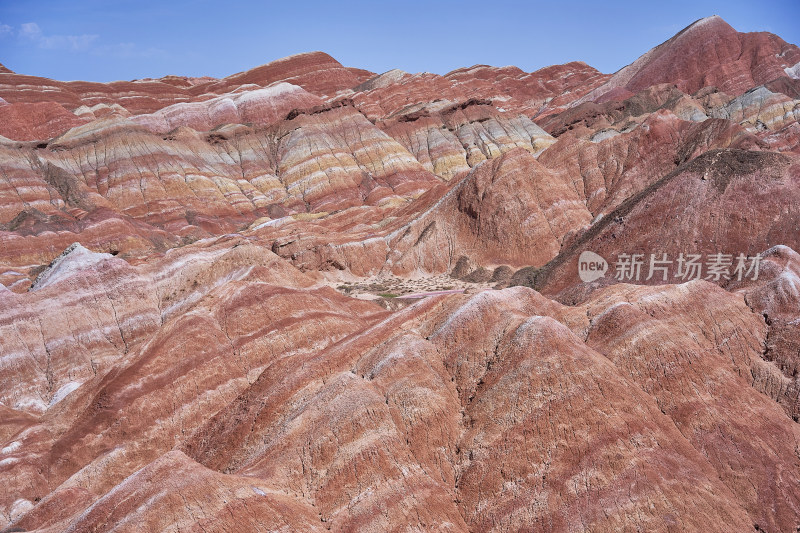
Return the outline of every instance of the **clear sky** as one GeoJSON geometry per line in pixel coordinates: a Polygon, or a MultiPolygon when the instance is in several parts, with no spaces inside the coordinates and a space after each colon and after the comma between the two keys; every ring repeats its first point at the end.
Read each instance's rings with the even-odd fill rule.
{"type": "Polygon", "coordinates": [[[41,0],[34,2],[0,0],[0,62],[17,72],[64,80],[77,79],[100,81],[162,76],[168,74],[226,76],[288,55],[313,50],[324,50],[346,65],[382,72],[396,67],[411,72],[427,71],[443,74],[455,68],[477,64],[516,65],[527,71],[579,59],[605,72],[614,72],[700,17],[718,14],[739,31],[770,31],[795,44],[800,44],[800,0],[707,1],[703,0],[551,2],[494,0],[446,2],[410,0],[398,3],[379,0],[351,2],[307,0],[284,0],[277,2],[151,0],[41,0]]]}

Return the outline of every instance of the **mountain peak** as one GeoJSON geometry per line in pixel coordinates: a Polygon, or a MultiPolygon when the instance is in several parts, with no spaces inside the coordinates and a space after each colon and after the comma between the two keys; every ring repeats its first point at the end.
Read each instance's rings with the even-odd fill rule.
{"type": "Polygon", "coordinates": [[[786,75],[786,69],[800,62],[800,49],[769,33],[740,33],[717,14],[695,21],[666,41],[648,51],[632,63],[616,72],[607,82],[575,103],[594,100],[614,89],[622,88],[634,93],[656,84],[673,83],[683,92],[691,94],[705,87],[713,86],[731,95],[739,95],[749,89],[786,75]]]}
{"type": "Polygon", "coordinates": [[[703,33],[714,34],[718,36],[729,34],[734,34],[739,33],[719,15],[713,15],[711,16],[702,18],[695,21],[687,26],[672,37],[657,47],[658,48],[674,41],[680,38],[699,33],[703,33]]]}

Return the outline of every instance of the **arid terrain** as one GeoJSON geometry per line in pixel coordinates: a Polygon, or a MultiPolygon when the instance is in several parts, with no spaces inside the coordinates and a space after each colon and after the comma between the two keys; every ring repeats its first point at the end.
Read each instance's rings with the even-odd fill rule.
{"type": "Polygon", "coordinates": [[[800,48],[770,33],[740,33],[716,16],[699,20],[612,75],[578,61],[526,73],[515,67],[471,66],[442,75],[392,70],[381,74],[343,65],[323,52],[303,53],[222,78],[176,76],[109,83],[50,80],[0,68],[0,532],[497,531],[800,532],[800,48]],[[605,274],[584,282],[587,250],[607,261],[605,274]]]}

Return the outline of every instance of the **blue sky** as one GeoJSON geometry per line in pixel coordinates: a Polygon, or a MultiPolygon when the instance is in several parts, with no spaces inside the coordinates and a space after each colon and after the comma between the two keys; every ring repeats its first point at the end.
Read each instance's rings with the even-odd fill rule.
{"type": "Polygon", "coordinates": [[[0,62],[17,72],[65,80],[74,79],[101,81],[163,76],[167,74],[224,76],[302,51],[323,50],[344,64],[381,72],[394,68],[441,73],[472,64],[515,65],[529,71],[553,64],[582,60],[604,72],[613,72],[699,18],[717,13],[739,31],[770,31],[795,44],[800,44],[800,0],[661,1],[525,2],[500,0],[427,2],[415,0],[397,3],[378,0],[353,2],[286,0],[278,2],[208,1],[88,0],[20,2],[0,0],[0,62]]]}

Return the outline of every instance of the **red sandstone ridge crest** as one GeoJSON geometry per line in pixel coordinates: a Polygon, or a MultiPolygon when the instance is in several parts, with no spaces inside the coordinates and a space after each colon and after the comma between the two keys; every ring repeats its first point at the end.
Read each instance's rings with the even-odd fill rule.
{"type": "Polygon", "coordinates": [[[765,32],[753,33],[739,33],[717,15],[694,22],[669,40],[654,48],[614,74],[608,81],[583,98],[587,100],[595,99],[614,89],[622,88],[635,93],[657,83],[675,83],[680,90],[691,94],[704,87],[713,86],[724,92],[737,95],[751,88],[784,76],[800,62],[800,50],[796,45],[786,43],[777,36],[765,32]]]}
{"type": "Polygon", "coordinates": [[[0,486],[0,532],[169,531],[533,531],[778,532],[799,530],[800,514],[800,49],[769,33],[739,33],[717,16],[699,20],[611,76],[578,61],[536,70],[476,65],[442,75],[391,70],[380,74],[344,65],[323,52],[301,53],[222,78],[173,76],[107,83],[65,82],[11,72],[0,64],[0,486]],[[676,275],[678,258],[697,257],[697,276],[676,275]],[[620,257],[639,258],[637,276],[621,268],[620,257]],[[743,277],[733,268],[740,255],[752,268],[743,277]],[[668,275],[647,276],[658,258],[668,275]]]}

